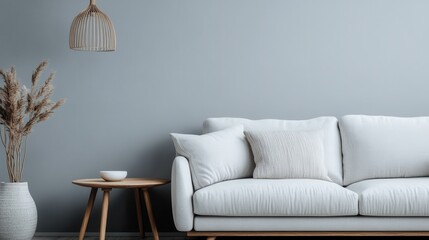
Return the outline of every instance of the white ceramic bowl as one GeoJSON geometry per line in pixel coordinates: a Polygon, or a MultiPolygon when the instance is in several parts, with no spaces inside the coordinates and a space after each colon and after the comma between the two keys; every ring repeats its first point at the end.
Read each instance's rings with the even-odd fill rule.
{"type": "Polygon", "coordinates": [[[127,171],[100,171],[100,176],[106,181],[121,181],[125,179],[127,175],[127,171]]]}

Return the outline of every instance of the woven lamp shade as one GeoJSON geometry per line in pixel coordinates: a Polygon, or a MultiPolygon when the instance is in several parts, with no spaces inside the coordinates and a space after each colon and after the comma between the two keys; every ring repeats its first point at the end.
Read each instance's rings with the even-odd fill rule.
{"type": "Polygon", "coordinates": [[[99,10],[95,3],[95,0],[90,0],[90,3],[87,9],[78,14],[74,19],[71,26],[70,31],[69,40],[70,48],[74,50],[87,51],[115,51],[116,47],[116,36],[114,27],[112,23],[106,14],[99,10]]]}

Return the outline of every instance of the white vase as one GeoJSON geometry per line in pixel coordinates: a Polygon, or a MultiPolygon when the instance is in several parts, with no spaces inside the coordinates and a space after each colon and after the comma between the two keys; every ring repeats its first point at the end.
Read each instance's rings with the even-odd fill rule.
{"type": "Polygon", "coordinates": [[[30,240],[33,238],[37,224],[37,211],[35,203],[29,191],[27,182],[17,183],[6,183],[2,182],[0,185],[0,240],[30,240]]]}

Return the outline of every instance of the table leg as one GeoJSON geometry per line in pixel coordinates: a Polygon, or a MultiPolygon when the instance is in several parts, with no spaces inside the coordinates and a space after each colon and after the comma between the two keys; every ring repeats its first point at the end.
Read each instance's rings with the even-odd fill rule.
{"type": "Polygon", "coordinates": [[[100,231],[100,235],[99,239],[101,240],[105,240],[106,229],[107,221],[108,210],[109,200],[109,194],[111,190],[111,188],[103,188],[102,191],[103,191],[102,210],[101,216],[100,231]]]}
{"type": "Polygon", "coordinates": [[[92,188],[91,191],[89,199],[87,205],[84,217],[82,223],[79,235],[79,240],[83,240],[84,238],[84,237],[91,212],[93,207],[97,192],[98,189],[96,188],[92,188]]]}
{"type": "Polygon", "coordinates": [[[136,205],[137,214],[139,229],[141,237],[144,238],[145,236],[143,225],[142,215],[141,202],[141,197],[140,193],[141,189],[140,188],[136,188],[135,190],[134,188],[135,193],[135,197],[136,205]]]}
{"type": "Polygon", "coordinates": [[[153,235],[154,240],[159,240],[158,232],[157,229],[155,220],[152,209],[151,204],[150,197],[148,189],[145,189],[143,190],[145,203],[149,219],[153,235]]]}

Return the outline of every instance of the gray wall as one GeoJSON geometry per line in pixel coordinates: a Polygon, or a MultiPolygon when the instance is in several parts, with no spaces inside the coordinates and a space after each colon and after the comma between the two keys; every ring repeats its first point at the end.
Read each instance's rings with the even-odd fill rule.
{"type": "MultiPolygon", "coordinates": [[[[174,150],[168,134],[172,132],[200,133],[202,121],[207,117],[226,116],[253,118],[303,119],[324,115],[340,116],[354,113],[408,116],[429,115],[429,0],[292,0],[152,0],[99,0],[99,5],[111,18],[117,30],[117,51],[113,53],[76,52],[68,49],[68,32],[73,17],[87,5],[87,1],[55,0],[0,0],[0,68],[16,65],[20,79],[28,84],[32,70],[43,58],[51,61],[50,69],[57,71],[55,98],[66,97],[68,102],[48,121],[36,127],[30,138],[25,175],[39,210],[38,232],[78,231],[89,191],[71,184],[71,179],[97,177],[99,170],[109,169],[128,170],[130,177],[160,177],[169,178],[174,150]]],[[[108,231],[135,231],[137,227],[132,193],[128,191],[113,191],[108,231]]],[[[170,185],[153,190],[154,205],[160,231],[175,231],[171,220],[170,185]]],[[[100,205],[98,201],[89,230],[97,231],[100,205]]],[[[5,165],[2,159],[0,174],[0,180],[6,180],[5,165]]]]}

